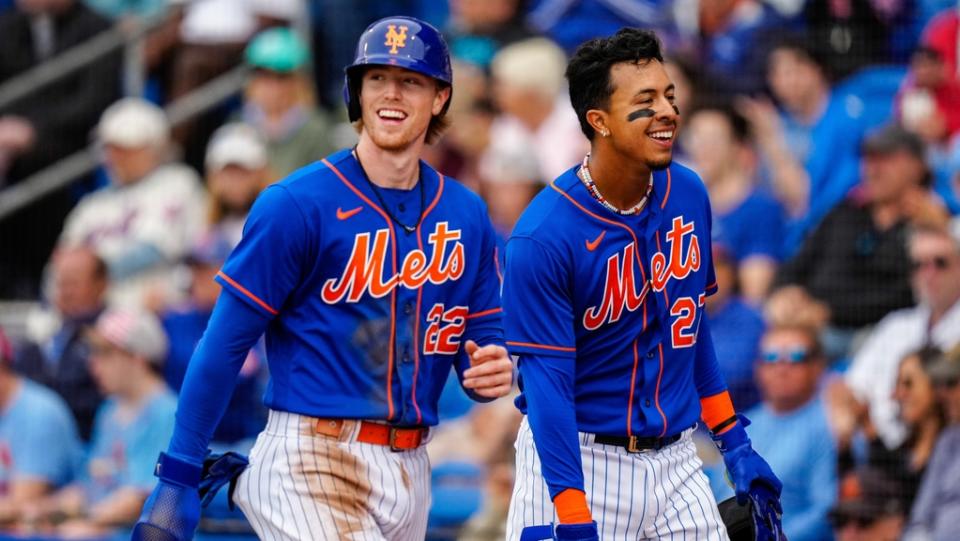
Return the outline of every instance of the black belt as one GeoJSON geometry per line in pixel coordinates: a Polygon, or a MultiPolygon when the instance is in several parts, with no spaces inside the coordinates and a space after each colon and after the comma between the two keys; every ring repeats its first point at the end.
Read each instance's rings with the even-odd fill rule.
{"type": "Polygon", "coordinates": [[[606,445],[611,445],[625,448],[629,452],[633,453],[651,450],[659,450],[679,440],[682,436],[682,432],[671,436],[663,437],[620,436],[596,435],[594,439],[595,443],[606,445]]]}

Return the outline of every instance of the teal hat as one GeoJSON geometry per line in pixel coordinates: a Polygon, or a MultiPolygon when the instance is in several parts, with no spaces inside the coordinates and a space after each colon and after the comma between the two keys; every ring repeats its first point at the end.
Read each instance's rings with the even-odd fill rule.
{"type": "Polygon", "coordinates": [[[266,30],[256,35],[246,49],[245,54],[246,62],[252,67],[283,73],[289,73],[297,70],[305,64],[309,55],[306,45],[300,37],[290,29],[278,27],[266,30]]]}

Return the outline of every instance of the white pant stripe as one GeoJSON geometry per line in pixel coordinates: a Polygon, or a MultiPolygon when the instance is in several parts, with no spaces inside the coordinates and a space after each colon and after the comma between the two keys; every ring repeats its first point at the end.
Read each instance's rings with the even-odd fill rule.
{"type": "MultiPolygon", "coordinates": [[[[661,450],[632,454],[619,447],[595,444],[592,435],[580,433],[581,456],[584,472],[584,487],[593,516],[598,523],[600,538],[604,540],[672,539],[688,541],[728,541],[694,446],[690,430],[677,442],[661,450]]],[[[508,517],[507,540],[518,540],[524,527],[555,523],[555,513],[545,484],[529,425],[524,418],[515,444],[518,474],[508,517]]]]}
{"type": "Polygon", "coordinates": [[[266,429],[260,435],[250,454],[250,466],[239,478],[235,499],[259,537],[268,541],[339,540],[405,541],[425,538],[430,498],[430,464],[424,448],[402,452],[390,452],[383,446],[353,441],[356,425],[348,425],[339,441],[313,432],[315,419],[271,410],[266,429]]]}

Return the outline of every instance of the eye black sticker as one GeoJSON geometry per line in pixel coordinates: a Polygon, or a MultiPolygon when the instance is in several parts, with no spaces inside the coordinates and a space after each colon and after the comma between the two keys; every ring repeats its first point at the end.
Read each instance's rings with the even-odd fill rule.
{"type": "Polygon", "coordinates": [[[627,117],[627,121],[630,122],[634,121],[640,118],[650,118],[656,115],[653,109],[648,108],[646,109],[642,109],[631,112],[627,117]]]}

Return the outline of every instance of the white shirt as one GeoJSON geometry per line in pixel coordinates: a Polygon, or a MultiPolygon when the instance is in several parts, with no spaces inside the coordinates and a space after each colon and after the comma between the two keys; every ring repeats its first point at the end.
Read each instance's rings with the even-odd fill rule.
{"type": "Polygon", "coordinates": [[[67,217],[60,241],[62,245],[83,245],[91,247],[111,266],[145,246],[158,251],[165,260],[160,264],[114,284],[114,300],[138,303],[145,287],[171,275],[173,266],[188,252],[204,227],[206,207],[206,195],[199,178],[193,170],[183,164],[166,164],[159,167],[143,178],[129,185],[106,187],[84,197],[67,217]]]}
{"type": "Polygon", "coordinates": [[[484,180],[489,182],[530,180],[549,183],[567,170],[580,162],[589,150],[589,143],[582,132],[575,112],[566,98],[558,98],[551,113],[533,133],[524,124],[514,117],[507,115],[500,115],[494,119],[490,129],[490,145],[481,158],[480,167],[484,180]]]}
{"type": "MultiPolygon", "coordinates": [[[[923,305],[890,313],[880,321],[856,355],[846,377],[846,382],[859,400],[868,404],[870,417],[880,437],[888,448],[895,448],[903,442],[906,435],[905,428],[899,420],[897,406],[892,397],[900,361],[908,354],[924,345],[930,313],[929,308],[923,305]]],[[[948,349],[960,342],[960,301],[957,301],[930,331],[929,336],[932,344],[942,349],[948,349]]]]}

